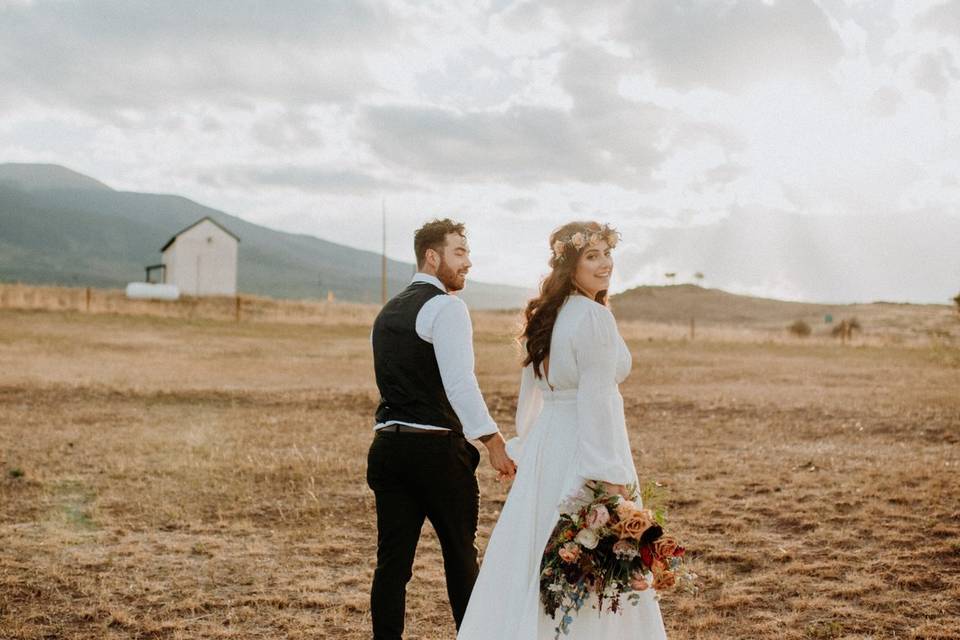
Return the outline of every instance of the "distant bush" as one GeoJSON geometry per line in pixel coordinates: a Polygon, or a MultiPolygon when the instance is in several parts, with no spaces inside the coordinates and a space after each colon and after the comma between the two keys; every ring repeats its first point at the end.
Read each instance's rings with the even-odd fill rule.
{"type": "Polygon", "coordinates": [[[840,337],[844,343],[848,340],[851,339],[854,331],[862,331],[862,326],[856,318],[845,319],[832,328],[831,333],[833,337],[840,337]]]}
{"type": "Polygon", "coordinates": [[[960,294],[957,295],[957,296],[953,298],[954,302],[956,303],[958,314],[960,314],[960,294]]]}
{"type": "Polygon", "coordinates": [[[797,320],[788,327],[788,331],[795,336],[803,338],[808,337],[812,331],[810,325],[801,320],[797,320]]]}

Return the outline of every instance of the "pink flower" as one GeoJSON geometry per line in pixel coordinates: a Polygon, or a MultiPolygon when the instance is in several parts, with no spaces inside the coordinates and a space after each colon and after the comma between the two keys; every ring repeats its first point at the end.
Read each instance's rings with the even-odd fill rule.
{"type": "Polygon", "coordinates": [[[634,512],[638,510],[635,502],[628,500],[621,500],[618,505],[616,509],[618,515],[620,519],[624,519],[634,512]]]}
{"type": "Polygon", "coordinates": [[[595,505],[587,515],[586,520],[587,527],[593,529],[597,529],[605,525],[610,520],[610,514],[604,505],[595,505]]]}
{"type": "Polygon", "coordinates": [[[605,226],[606,233],[604,234],[604,238],[607,242],[610,248],[614,248],[619,240],[619,234],[615,231],[605,226]]]}
{"type": "Polygon", "coordinates": [[[564,545],[560,548],[558,553],[562,561],[568,563],[575,563],[579,558],[581,551],[580,547],[576,544],[571,542],[564,545]]]}

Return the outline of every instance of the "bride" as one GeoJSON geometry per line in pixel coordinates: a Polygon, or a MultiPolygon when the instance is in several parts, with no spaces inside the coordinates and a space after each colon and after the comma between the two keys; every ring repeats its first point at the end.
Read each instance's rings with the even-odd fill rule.
{"type": "MultiPolygon", "coordinates": [[[[626,485],[638,483],[626,429],[622,399],[617,386],[630,374],[631,356],[605,303],[613,265],[611,251],[620,235],[608,226],[592,222],[570,222],[550,234],[551,272],[542,282],[539,295],[528,303],[522,337],[526,350],[516,417],[517,436],[507,443],[508,454],[518,465],[517,474],[485,552],[484,558],[457,640],[553,640],[558,622],[544,613],[539,596],[539,571],[544,548],[559,517],[559,506],[590,480],[606,483],[607,491],[626,493],[626,485]]],[[[599,612],[587,600],[570,626],[569,638],[595,640],[665,640],[666,636],[653,589],[647,589],[636,604],[624,602],[620,613],[599,612]]]]}

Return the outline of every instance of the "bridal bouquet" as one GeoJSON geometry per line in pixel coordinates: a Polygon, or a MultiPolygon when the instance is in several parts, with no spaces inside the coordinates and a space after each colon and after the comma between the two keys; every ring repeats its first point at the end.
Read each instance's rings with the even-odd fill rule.
{"type": "MultiPolygon", "coordinates": [[[[540,592],[546,614],[555,618],[558,610],[562,613],[556,637],[567,633],[573,620],[572,612],[578,612],[591,593],[597,596],[597,609],[602,613],[606,601],[610,612],[617,612],[621,606],[621,596],[635,604],[640,599],[639,592],[652,588],[658,592],[671,589],[679,583],[690,583],[693,577],[683,565],[684,548],[676,538],[664,532],[664,513],[662,509],[640,508],[635,501],[639,494],[634,487],[630,487],[631,500],[607,493],[601,483],[589,483],[579,493],[561,506],[561,516],[547,544],[541,565],[540,592]]],[[[645,503],[652,503],[656,485],[645,486],[645,503]]]]}

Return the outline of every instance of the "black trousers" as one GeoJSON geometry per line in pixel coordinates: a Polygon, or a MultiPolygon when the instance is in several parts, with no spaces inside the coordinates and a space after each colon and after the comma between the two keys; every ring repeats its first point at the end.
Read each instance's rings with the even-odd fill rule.
{"type": "Polygon", "coordinates": [[[437,435],[377,432],[368,454],[367,483],[375,493],[378,531],[377,560],[371,592],[371,611],[374,640],[401,640],[404,627],[406,586],[410,579],[417,545],[425,518],[429,519],[438,536],[442,551],[449,601],[457,628],[461,622],[478,573],[477,550],[475,543],[479,505],[479,489],[475,473],[480,460],[480,452],[459,434],[437,435]]]}

